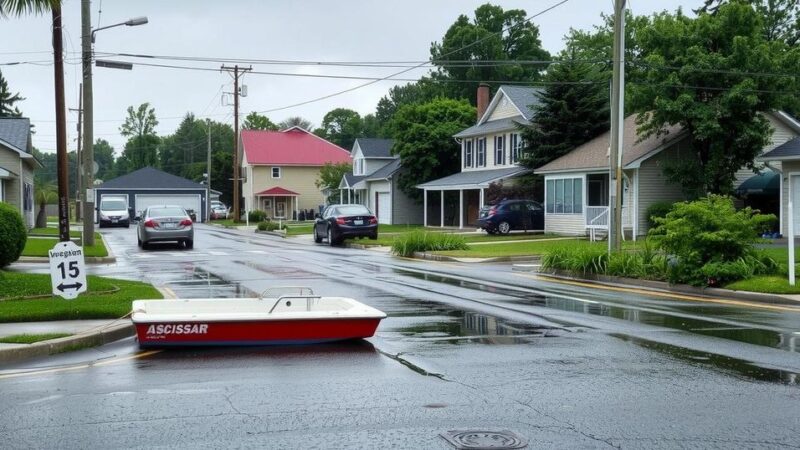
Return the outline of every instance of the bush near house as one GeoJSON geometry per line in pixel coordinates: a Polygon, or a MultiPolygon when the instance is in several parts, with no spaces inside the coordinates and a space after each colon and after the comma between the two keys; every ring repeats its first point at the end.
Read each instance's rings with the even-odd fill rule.
{"type": "Polygon", "coordinates": [[[266,221],[262,221],[257,224],[257,229],[260,231],[274,231],[288,228],[285,224],[279,224],[268,220],[266,221]]]}
{"type": "Polygon", "coordinates": [[[465,250],[469,247],[463,237],[455,234],[421,231],[416,230],[399,236],[393,241],[392,248],[393,253],[400,256],[411,256],[417,252],[436,251],[459,250],[465,250]]]}
{"type": "Polygon", "coordinates": [[[261,210],[253,210],[248,212],[248,218],[250,222],[261,222],[265,221],[266,217],[266,212],[261,210]]]}
{"type": "Polygon", "coordinates": [[[673,202],[665,201],[660,201],[652,204],[647,208],[646,213],[647,221],[650,229],[657,227],[658,225],[655,220],[657,218],[664,218],[671,211],[674,204],[673,202]]]}
{"type": "Polygon", "coordinates": [[[0,267],[4,267],[19,259],[24,248],[27,238],[27,234],[23,220],[19,212],[12,206],[4,202],[0,202],[0,267]]]}

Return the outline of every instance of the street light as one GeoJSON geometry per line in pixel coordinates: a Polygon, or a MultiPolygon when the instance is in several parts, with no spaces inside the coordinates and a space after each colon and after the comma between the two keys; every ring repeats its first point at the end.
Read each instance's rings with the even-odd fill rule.
{"type": "MultiPolygon", "coordinates": [[[[94,191],[93,168],[94,164],[93,145],[93,101],[92,78],[92,45],[95,41],[95,35],[98,31],[119,26],[136,26],[148,23],[147,17],[136,17],[123,22],[102,27],[92,30],[90,18],[90,0],[81,0],[82,29],[82,53],[83,75],[83,144],[81,164],[83,188],[81,193],[83,197],[83,245],[94,245],[94,191]]],[[[114,65],[106,64],[106,68],[114,65]]]]}

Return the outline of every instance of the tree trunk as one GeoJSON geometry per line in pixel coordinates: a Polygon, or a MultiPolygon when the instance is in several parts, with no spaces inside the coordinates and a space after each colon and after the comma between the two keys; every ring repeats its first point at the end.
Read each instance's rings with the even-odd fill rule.
{"type": "Polygon", "coordinates": [[[35,228],[45,228],[47,225],[47,216],[44,203],[40,203],[40,208],[37,214],[35,222],[35,228]]]}

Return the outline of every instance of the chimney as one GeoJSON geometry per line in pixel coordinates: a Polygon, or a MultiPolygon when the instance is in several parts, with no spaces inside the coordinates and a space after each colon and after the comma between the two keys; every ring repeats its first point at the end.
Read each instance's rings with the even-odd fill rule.
{"type": "Polygon", "coordinates": [[[490,95],[490,86],[486,83],[480,83],[477,90],[477,120],[480,120],[483,115],[488,107],[490,95]]]}

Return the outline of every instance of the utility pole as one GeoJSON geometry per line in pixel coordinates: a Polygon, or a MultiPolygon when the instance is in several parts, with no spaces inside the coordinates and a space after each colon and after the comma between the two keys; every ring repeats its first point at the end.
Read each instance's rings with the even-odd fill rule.
{"type": "Polygon", "coordinates": [[[60,2],[55,2],[52,7],[52,41],[54,56],[55,101],[57,164],[58,193],[59,199],[58,207],[59,215],[59,238],[60,242],[70,241],[69,228],[68,187],[68,167],[64,84],[63,50],[62,31],[62,20],[60,2]]]}
{"type": "Polygon", "coordinates": [[[83,187],[81,194],[83,202],[83,246],[89,246],[94,245],[94,211],[93,168],[94,164],[93,147],[93,99],[92,76],[92,44],[91,39],[92,35],[90,13],[90,0],[81,0],[82,47],[83,91],[83,143],[81,163],[83,187]]]}
{"type": "Polygon", "coordinates": [[[239,97],[239,78],[244,72],[252,70],[252,67],[246,68],[241,68],[237,65],[231,67],[223,65],[220,69],[228,72],[233,71],[234,85],[234,89],[233,93],[234,97],[234,140],[235,138],[233,161],[233,207],[234,221],[238,222],[240,219],[240,206],[239,202],[240,198],[239,187],[240,180],[239,179],[240,172],[239,165],[239,97]]]}
{"type": "Polygon", "coordinates": [[[211,203],[210,199],[211,191],[211,124],[210,119],[206,119],[207,131],[207,174],[206,178],[207,186],[206,209],[206,213],[207,221],[210,221],[210,212],[211,203]]]}
{"type": "Polygon", "coordinates": [[[77,142],[76,161],[78,166],[76,172],[76,197],[75,195],[76,205],[75,216],[76,220],[80,220],[82,216],[81,192],[83,188],[81,184],[82,180],[81,172],[82,162],[81,158],[82,156],[81,149],[82,143],[81,139],[82,135],[82,119],[83,109],[82,105],[83,87],[82,82],[79,86],[79,107],[75,109],[70,108],[70,111],[74,111],[78,112],[77,135],[77,142]]]}
{"type": "Polygon", "coordinates": [[[609,224],[608,247],[609,252],[621,250],[622,228],[622,193],[623,177],[621,165],[623,149],[624,99],[625,10],[625,0],[615,0],[613,62],[611,112],[611,124],[609,162],[610,167],[609,174],[610,184],[609,197],[609,224]]]}

